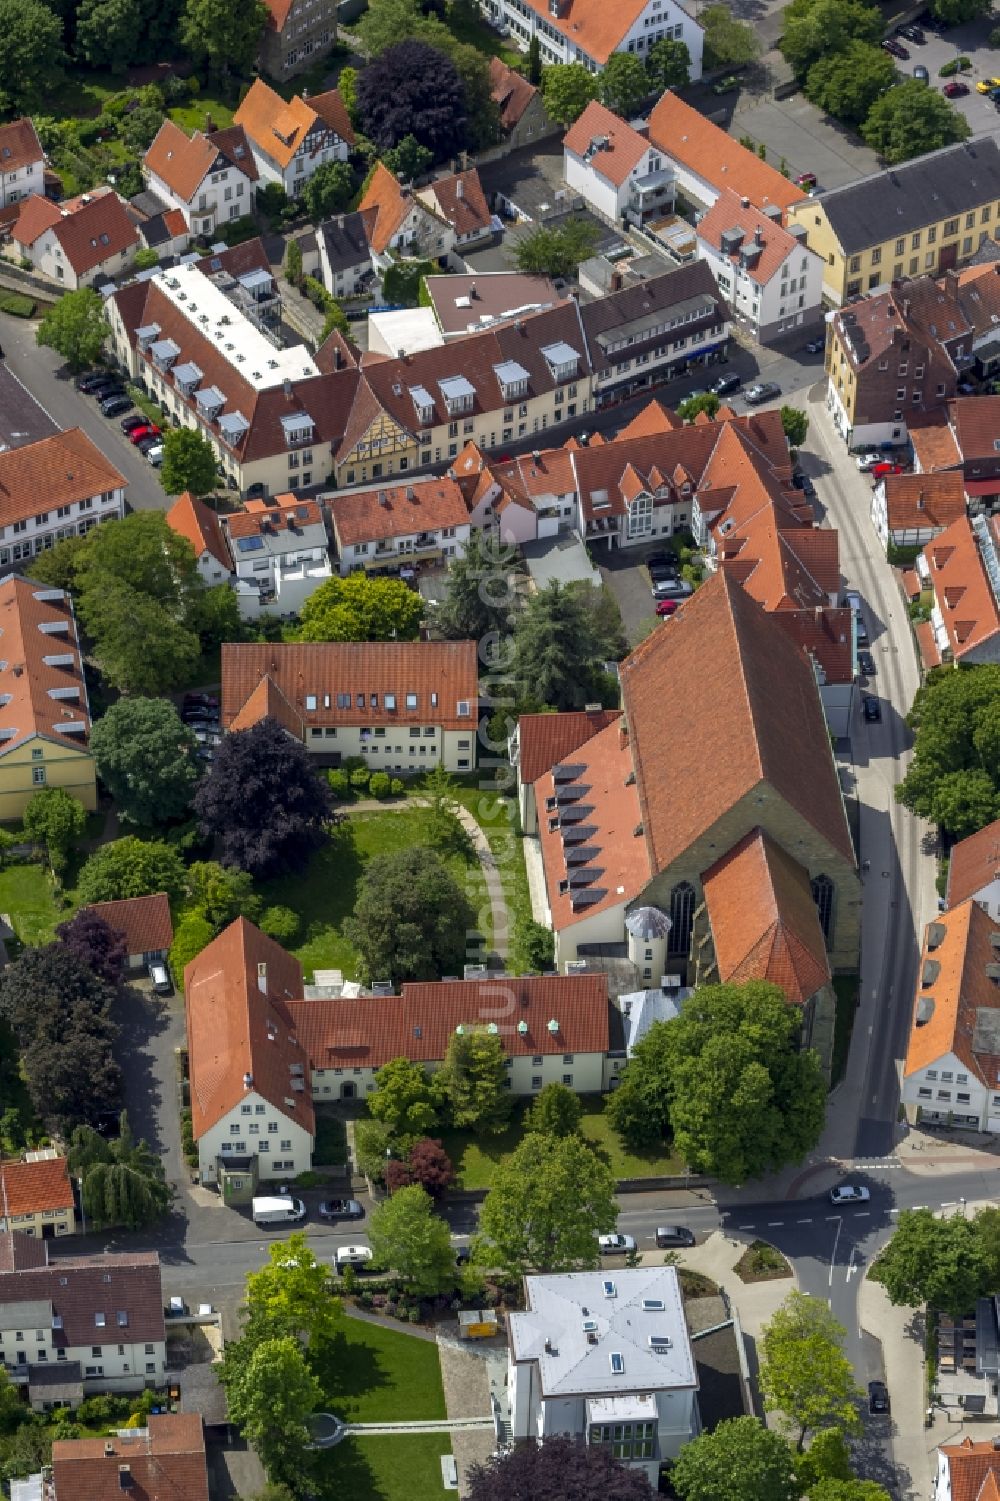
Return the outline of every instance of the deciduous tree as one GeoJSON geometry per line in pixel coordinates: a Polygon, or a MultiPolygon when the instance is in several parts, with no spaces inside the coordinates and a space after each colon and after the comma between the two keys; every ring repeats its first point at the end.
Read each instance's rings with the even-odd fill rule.
{"type": "Polygon", "coordinates": [[[81,1178],[83,1208],[92,1228],[97,1229],[120,1225],[135,1230],[152,1224],[166,1212],[171,1199],[171,1190],[165,1179],[163,1163],[144,1140],[133,1139],[126,1113],[122,1112],[119,1125],[119,1137],[108,1140],[88,1126],[79,1126],[73,1134],[68,1156],[70,1173],[81,1178]]]}
{"type": "Polygon", "coordinates": [[[895,83],[897,77],[895,60],[882,49],[868,42],[851,41],[845,49],[822,56],[810,67],[806,80],[805,93],[818,107],[836,118],[857,126],[865,120],[876,100],[895,83]]]}
{"type": "Polygon", "coordinates": [[[199,777],[195,759],[196,739],[183,723],[173,703],[163,698],[122,698],[112,705],[101,719],[96,721],[91,732],[91,747],[98,775],[114,799],[121,817],[127,822],[148,826],[180,816],[189,806],[199,777]]]}
{"type": "Polygon", "coordinates": [[[317,774],[304,747],[273,720],[267,717],[250,729],[226,735],[196,793],[194,803],[204,833],[220,840],[224,863],[235,865],[258,878],[288,869],[305,859],[323,840],[325,826],[332,816],[332,802],[328,785],[317,774]]]}
{"type": "Polygon", "coordinates": [[[966,139],[972,133],[968,121],[949,101],[917,79],[907,79],[890,89],[875,101],[861,129],[864,140],[888,163],[895,164],[966,139]]]}
{"type": "Polygon", "coordinates": [[[412,1181],[423,1187],[432,1198],[439,1198],[451,1184],[455,1176],[453,1165],[439,1138],[420,1137],[411,1146],[407,1159],[407,1166],[412,1181]]]}
{"type": "Polygon", "coordinates": [[[682,1501],[796,1501],[800,1494],[794,1474],[791,1450],[782,1435],[764,1426],[754,1416],[725,1420],[712,1430],[706,1430],[682,1447],[671,1471],[671,1485],[682,1501]]]}
{"type": "Polygon", "coordinates": [[[652,1501],[654,1493],[642,1468],[615,1462],[609,1445],[583,1444],[564,1436],[547,1437],[543,1445],[520,1444],[494,1455],[483,1464],[473,1464],[467,1473],[467,1501],[513,1501],[517,1498],[530,1498],[534,1501],[555,1501],[571,1497],[576,1501],[652,1501]]]}
{"type": "Polygon", "coordinates": [[[696,416],[703,412],[710,418],[715,418],[721,404],[720,399],[714,392],[703,392],[699,394],[688,397],[678,405],[677,414],[686,422],[692,422],[696,416]]]}
{"type": "Polygon", "coordinates": [[[570,1088],[553,1080],[544,1086],[534,1099],[526,1117],[526,1126],[529,1131],[545,1136],[560,1137],[572,1135],[579,1132],[582,1108],[579,1096],[570,1088]]]}
{"type": "Polygon", "coordinates": [[[883,25],[880,11],[862,0],[793,0],[784,13],[784,30],[780,44],[781,51],[800,79],[804,79],[813,65],[822,57],[845,51],[851,42],[874,44],[882,37],[883,25]]]}
{"type": "Polygon", "coordinates": [[[928,9],[933,17],[947,27],[964,24],[990,12],[991,8],[991,0],[931,0],[928,9]]]}
{"type": "Polygon", "coordinates": [[[533,33],[529,42],[525,63],[525,75],[530,83],[537,87],[541,83],[542,71],[540,44],[537,34],[533,33]]]}
{"type": "Polygon", "coordinates": [[[442,600],[432,613],[435,626],[441,634],[450,639],[482,641],[486,638],[499,642],[506,636],[518,606],[518,599],[511,578],[519,566],[515,549],[484,533],[472,532],[463,554],[451,561],[444,584],[442,600]]]}
{"type": "Polygon", "coordinates": [[[553,581],[530,597],[516,621],[515,636],[518,658],[531,682],[533,691],[543,703],[560,710],[580,709],[594,698],[595,686],[603,676],[604,647],[608,644],[596,628],[593,614],[577,590],[553,581]]]}
{"type": "Polygon", "coordinates": [[[580,219],[570,219],[554,229],[542,223],[517,238],[515,252],[518,269],[527,274],[543,274],[551,277],[570,278],[576,275],[580,263],[593,253],[596,242],[596,231],[590,222],[580,219]]]}
{"type": "Polygon", "coordinates": [[[804,443],[808,429],[809,419],[807,413],[800,409],[789,406],[782,406],[780,415],[784,432],[790,446],[794,448],[801,447],[804,443]]]}
{"type": "Polygon", "coordinates": [[[106,984],[115,988],[122,980],[128,960],[128,947],[125,935],[115,930],[93,910],[83,907],[72,918],[56,927],[57,940],[106,984]]]}
{"type": "Polygon", "coordinates": [[[394,1138],[408,1138],[422,1135],[439,1123],[442,1100],[441,1093],[421,1064],[399,1057],[388,1062],[376,1072],[376,1090],[367,1099],[369,1113],[388,1127],[394,1138]]]}
{"type": "MultiPolygon", "coordinates": [[[[470,1017],[468,1023],[450,1035],[444,1063],[435,1080],[444,1095],[452,1122],[457,1127],[472,1130],[478,1134],[488,1134],[502,1130],[510,1114],[511,1096],[507,1086],[506,1051],[498,1033],[490,1032],[480,1018],[470,1017]]],[[[497,983],[496,1010],[502,1010],[505,1004],[502,996],[503,982],[497,983]]],[[[500,1024],[513,1029],[515,1022],[510,1016],[500,1024]]]]}
{"type": "Polygon", "coordinates": [[[650,79],[642,60],[633,53],[616,51],[612,53],[599,76],[599,94],[602,102],[615,113],[626,119],[635,115],[650,92],[650,79]]]}
{"type": "Polygon", "coordinates": [[[363,969],[369,979],[391,979],[395,986],[406,980],[437,979],[446,974],[460,972],[468,951],[469,934],[476,931],[471,903],[435,852],[419,847],[374,857],[366,866],[353,916],[345,920],[344,933],[360,952],[363,969]]]}
{"type": "Polygon", "coordinates": [[[217,478],[215,454],[207,439],[197,430],[185,426],[167,429],[163,437],[164,452],[161,473],[162,484],[168,494],[179,494],[187,490],[196,496],[206,495],[215,488],[217,478]]]}
{"type": "Polygon", "coordinates": [[[555,1138],[529,1133],[510,1157],[500,1163],[494,1172],[492,1186],[481,1209],[475,1259],[484,1266],[499,1267],[513,1276],[529,1271],[560,1272],[597,1267],[599,1260],[597,1234],[613,1231],[617,1220],[613,1175],[604,1161],[577,1135],[555,1138]]]}
{"type": "Polygon", "coordinates": [[[667,37],[653,44],[647,53],[646,68],[651,86],[661,93],[667,89],[678,89],[687,85],[690,78],[690,53],[686,43],[667,37]]]}
{"type": "Polygon", "coordinates": [[[599,80],[582,63],[552,65],[543,69],[541,86],[543,102],[550,118],[567,127],[573,124],[589,103],[598,96],[599,80]]]}
{"type": "Polygon", "coordinates": [[[330,1341],[336,1333],[341,1313],[340,1301],[330,1295],[328,1270],[308,1246],[303,1232],[295,1231],[287,1239],[270,1245],[268,1261],[260,1270],[248,1273],[246,1284],[246,1302],[243,1312],[246,1338],[252,1343],[295,1336],[310,1350],[330,1341]]]}
{"type": "Polygon", "coordinates": [[[255,923],[261,914],[263,903],[262,898],[255,892],[251,876],[240,869],[222,866],[217,861],[200,861],[192,863],[187,872],[187,886],[190,908],[200,913],[218,934],[240,915],[255,923]]]}
{"type": "Polygon", "coordinates": [[[232,72],[242,75],[247,74],[256,58],[268,13],[264,0],[246,0],[235,10],[229,0],[185,0],[180,26],[181,39],[185,47],[197,58],[204,61],[212,75],[224,79],[232,72]]]}
{"type": "Polygon", "coordinates": [[[22,819],[24,829],[30,838],[45,845],[51,867],[57,873],[64,872],[70,856],[86,825],[86,811],[81,803],[60,786],[43,787],[33,794],[26,807],[22,819]]]}
{"type": "MultiPolygon", "coordinates": [[[[101,355],[110,330],[105,318],[102,298],[91,288],[86,287],[64,293],[42,318],[36,333],[37,344],[54,349],[65,361],[72,372],[80,371],[95,363],[101,355]]],[[[4,7],[42,12],[51,18],[47,8],[33,0],[0,0],[0,35],[5,24],[4,7]]],[[[0,40],[0,90],[3,86],[2,40],[0,40]]]]}
{"type": "Polygon", "coordinates": [[[321,165],[310,178],[303,191],[302,198],[310,219],[317,224],[348,208],[353,197],[355,189],[354,173],[350,165],[342,161],[331,161],[321,165]]]}
{"type": "Polygon", "coordinates": [[[466,127],[465,96],[462,82],[453,63],[444,53],[422,41],[412,39],[396,43],[374,58],[360,75],[358,83],[358,106],[365,134],[383,150],[396,146],[406,135],[412,135],[439,160],[461,148],[466,127]]]}
{"type": "Polygon", "coordinates": [[[890,1493],[875,1481],[853,1478],[845,1480],[826,1478],[817,1482],[808,1492],[808,1501],[891,1501],[890,1493]]]}
{"type": "Polygon", "coordinates": [[[253,1445],[271,1480],[292,1485],[297,1495],[306,1461],[306,1447],[310,1440],[308,1419],[319,1407],[322,1393],[299,1342],[289,1335],[278,1339],[265,1339],[247,1352],[241,1339],[228,1347],[221,1377],[226,1387],[229,1415],[253,1445]]]}
{"type": "Polygon", "coordinates": [[[325,582],[305,601],[300,614],[299,638],[305,641],[359,641],[416,640],[424,610],[424,603],[420,595],[399,579],[369,577],[361,571],[343,578],[335,577],[325,582]]]}
{"type": "Polygon", "coordinates": [[[89,904],[163,892],[174,902],[179,900],[184,891],[186,882],[183,861],[175,848],[161,841],[142,840],[132,836],[127,836],[98,847],[85,863],[81,871],[77,891],[81,902],[89,904]]]}
{"type": "Polygon", "coordinates": [[[425,174],[433,164],[433,153],[419,142],[411,133],[402,138],[397,146],[384,153],[382,159],[385,166],[403,183],[412,183],[425,174]]]}
{"type": "MultiPolygon", "coordinates": [[[[882,1284],[892,1304],[917,1307],[924,1304],[956,1316],[969,1311],[991,1284],[988,1239],[982,1235],[979,1222],[960,1216],[937,1218],[930,1209],[904,1210],[900,1215],[895,1233],[870,1272],[871,1279],[882,1284]]],[[[992,1230],[995,1222],[991,1219],[982,1222],[992,1230]]]]}
{"type": "Polygon", "coordinates": [[[703,65],[705,70],[721,67],[744,67],[756,60],[760,52],[760,44],[752,26],[736,19],[728,5],[717,3],[705,7],[699,14],[698,20],[704,31],[704,50],[703,65]]]}
{"type": "Polygon", "coordinates": [[[861,1431],[857,1405],[862,1394],[854,1382],[852,1365],[843,1352],[844,1331],[825,1302],[793,1289],[763,1331],[760,1382],[767,1410],[780,1412],[798,1430],[796,1447],[801,1452],[808,1432],[832,1427],[851,1433],[861,1431]]]}
{"type": "Polygon", "coordinates": [[[1000,761],[996,760],[994,728],[1000,708],[1000,666],[989,664],[956,671],[945,669],[932,673],[916,694],[907,722],[915,732],[914,753],[904,780],[896,786],[896,798],[913,812],[941,824],[947,834],[959,839],[990,823],[1000,813],[1000,761]]]}
{"type": "Polygon", "coordinates": [[[455,1287],[456,1263],[448,1223],[433,1212],[433,1200],[422,1186],[414,1184],[399,1189],[373,1211],[369,1224],[369,1238],[375,1260],[395,1272],[409,1292],[418,1297],[431,1297],[455,1287]]]}

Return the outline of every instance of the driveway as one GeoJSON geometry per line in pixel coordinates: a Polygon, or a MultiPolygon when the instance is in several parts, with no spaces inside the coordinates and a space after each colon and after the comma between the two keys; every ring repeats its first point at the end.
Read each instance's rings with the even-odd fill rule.
{"type": "Polygon", "coordinates": [[[640,558],[663,547],[659,540],[654,548],[643,549],[640,556],[637,549],[608,549],[594,542],[593,553],[599,566],[602,579],[617,600],[628,642],[632,647],[647,634],[655,615],[648,572],[640,558]]]}
{"type": "Polygon", "coordinates": [[[932,88],[939,90],[947,80],[939,78],[939,68],[945,63],[961,55],[968,56],[974,65],[972,70],[958,75],[969,87],[969,94],[952,102],[967,120],[974,135],[993,134],[1000,123],[995,105],[990,98],[976,92],[976,81],[1000,77],[1000,49],[988,46],[988,38],[994,23],[989,16],[968,24],[952,28],[938,35],[928,32],[926,41],[922,46],[901,38],[910,53],[909,60],[900,60],[897,66],[904,76],[911,76],[915,66],[922,65],[928,69],[932,88]]]}

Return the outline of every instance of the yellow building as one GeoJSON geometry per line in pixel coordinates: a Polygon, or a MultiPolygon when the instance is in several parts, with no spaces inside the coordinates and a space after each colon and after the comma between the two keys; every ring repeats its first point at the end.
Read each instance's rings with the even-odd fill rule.
{"type": "Polygon", "coordinates": [[[92,812],[97,806],[96,772],[89,746],[91,721],[75,619],[70,599],[62,590],[43,586],[23,577],[9,576],[0,585],[0,822],[20,818],[32,796],[46,786],[62,787],[92,812]]]}
{"type": "Polygon", "coordinates": [[[74,1233],[77,1227],[75,1201],[66,1158],[59,1155],[52,1149],[26,1153],[25,1160],[0,1162],[0,1231],[15,1230],[38,1239],[51,1238],[74,1233]]]}
{"type": "Polygon", "coordinates": [[[1000,147],[991,135],[941,149],[847,185],[789,205],[788,222],[804,226],[809,247],[824,261],[824,298],[836,305],[904,278],[925,274],[936,275],[973,256],[985,240],[1000,237],[1000,147]]]}

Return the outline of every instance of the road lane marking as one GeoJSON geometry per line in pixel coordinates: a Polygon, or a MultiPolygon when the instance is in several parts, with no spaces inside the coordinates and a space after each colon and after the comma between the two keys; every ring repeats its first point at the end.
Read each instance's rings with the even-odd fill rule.
{"type": "Polygon", "coordinates": [[[841,1220],[841,1216],[825,1216],[827,1222],[832,1222],[841,1220]]]}
{"type": "Polygon", "coordinates": [[[941,1207],[955,1207],[956,1201],[944,1201],[941,1207]]]}
{"type": "Polygon", "coordinates": [[[747,1224],[739,1225],[737,1228],[741,1230],[747,1230],[755,1228],[754,1224],[747,1224]]]}
{"type": "Polygon", "coordinates": [[[779,1227],[785,1222],[781,1221],[774,1222],[766,1222],[768,1227],[779,1227]]]}
{"type": "Polygon", "coordinates": [[[842,1217],[836,1217],[838,1221],[836,1234],[831,1255],[829,1277],[829,1285],[832,1286],[834,1265],[839,1237],[842,1227],[842,1217]]]}
{"type": "Polygon", "coordinates": [[[801,1224],[810,1224],[813,1222],[811,1218],[807,1218],[805,1219],[801,1219],[795,1222],[801,1224]]]}
{"type": "Polygon", "coordinates": [[[869,1211],[865,1211],[863,1212],[857,1212],[854,1216],[854,1218],[858,1218],[869,1217],[869,1211]]]}

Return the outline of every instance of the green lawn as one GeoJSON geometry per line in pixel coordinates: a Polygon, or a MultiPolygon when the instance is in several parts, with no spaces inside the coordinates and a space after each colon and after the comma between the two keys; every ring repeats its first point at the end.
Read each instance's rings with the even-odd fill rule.
{"type": "Polygon", "coordinates": [[[486,24],[477,7],[469,0],[453,0],[444,19],[445,24],[458,41],[472,45],[487,55],[500,57],[508,66],[515,68],[524,64],[525,55],[486,24]]]}
{"type": "Polygon", "coordinates": [[[444,1419],[446,1411],[436,1342],[346,1316],[340,1320],[338,1332],[317,1372],[329,1410],[347,1421],[363,1423],[444,1419]]]}
{"type": "Polygon", "coordinates": [[[339,1497],[350,1497],[352,1501],[437,1501],[447,1495],[442,1484],[440,1457],[452,1452],[449,1434],[414,1434],[409,1436],[360,1437],[347,1439],[324,1456],[324,1479],[331,1481],[330,1494],[339,1497]]]}
{"type": "MultiPolygon", "coordinates": [[[[502,1134],[488,1137],[475,1137],[468,1131],[447,1130],[438,1132],[458,1174],[457,1186],[468,1190],[489,1188],[495,1167],[517,1147],[523,1133],[522,1112],[528,1105],[519,1103],[511,1122],[502,1134]]],[[[630,1153],[611,1129],[604,1115],[604,1096],[582,1096],[583,1114],[581,1121],[581,1132],[606,1158],[616,1179],[654,1177],[684,1173],[684,1163],[667,1152],[630,1153]]]]}
{"type": "Polygon", "coordinates": [[[219,129],[228,128],[232,123],[233,115],[237,107],[237,100],[235,96],[227,102],[217,95],[202,93],[181,104],[171,106],[168,110],[169,117],[189,134],[197,130],[205,131],[207,127],[206,117],[210,117],[214,128],[219,129]]]}
{"type": "Polygon", "coordinates": [[[76,72],[70,71],[60,85],[45,101],[44,113],[58,120],[76,117],[93,117],[99,114],[106,99],[128,87],[124,76],[117,77],[109,73],[81,69],[76,72]]]}
{"type": "Polygon", "coordinates": [[[313,1163],[318,1166],[341,1165],[348,1161],[346,1126],[342,1119],[316,1111],[316,1136],[313,1154],[313,1163]]]}
{"type": "MultiPolygon", "coordinates": [[[[260,887],[266,903],[288,905],[300,915],[301,931],[299,944],[292,950],[309,976],[317,968],[340,968],[347,977],[356,977],[359,955],[341,931],[344,920],[353,910],[364,864],[375,855],[403,850],[425,842],[425,816],[419,808],[394,811],[353,814],[339,825],[330,839],[299,874],[277,878],[260,887]]],[[[485,909],[485,883],[477,860],[456,852],[445,857],[446,864],[467,893],[477,914],[485,909]]],[[[488,943],[492,936],[488,925],[484,931],[488,943]]]]}
{"type": "Polygon", "coordinates": [[[72,909],[58,906],[47,871],[39,864],[13,865],[0,871],[0,911],[9,915],[16,934],[23,943],[30,945],[45,944],[53,939],[56,925],[72,915],[72,909]]]}

